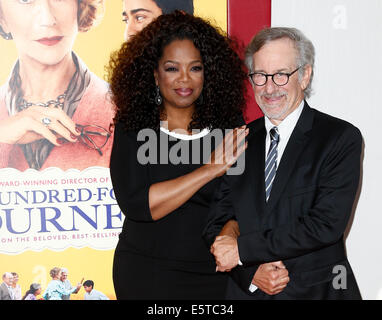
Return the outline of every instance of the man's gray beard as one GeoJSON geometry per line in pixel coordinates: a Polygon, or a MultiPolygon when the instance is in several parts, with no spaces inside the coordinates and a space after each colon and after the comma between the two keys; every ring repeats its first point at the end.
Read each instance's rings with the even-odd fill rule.
{"type": "MultiPolygon", "coordinates": [[[[285,119],[283,117],[287,112],[289,108],[288,107],[287,102],[286,102],[281,111],[281,112],[275,115],[275,114],[270,115],[269,113],[265,111],[265,109],[262,105],[258,104],[260,108],[266,117],[270,119],[277,120],[281,120],[285,119]]],[[[271,107],[267,109],[271,109],[274,107],[271,107]]]]}

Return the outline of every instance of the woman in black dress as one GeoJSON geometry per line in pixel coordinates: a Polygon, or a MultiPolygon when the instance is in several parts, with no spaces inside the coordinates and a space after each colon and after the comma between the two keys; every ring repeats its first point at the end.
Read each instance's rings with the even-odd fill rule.
{"type": "Polygon", "coordinates": [[[246,76],[240,59],[233,49],[233,42],[203,19],[180,12],[161,16],[126,43],[111,57],[109,78],[113,100],[116,106],[115,135],[110,166],[112,181],[117,202],[125,216],[123,228],[114,256],[113,277],[117,299],[223,299],[225,294],[226,274],[216,272],[216,264],[201,236],[206,220],[211,199],[220,177],[231,167],[246,148],[244,141],[247,131],[244,126],[236,128],[242,122],[242,109],[244,105],[244,80],[246,76]],[[219,138],[218,129],[232,129],[214,151],[214,147],[219,138]],[[226,149],[234,152],[222,152],[224,143],[226,149]]]}

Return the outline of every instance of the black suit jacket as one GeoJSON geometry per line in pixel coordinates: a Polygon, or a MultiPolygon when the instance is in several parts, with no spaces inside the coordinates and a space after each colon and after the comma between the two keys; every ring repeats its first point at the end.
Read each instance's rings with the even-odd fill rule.
{"type": "Polygon", "coordinates": [[[248,147],[245,153],[245,172],[238,176],[224,176],[214,199],[204,236],[210,246],[228,219],[237,219],[241,233],[238,239],[239,254],[243,265],[235,268],[230,274],[237,284],[231,283],[227,296],[231,298],[252,299],[360,299],[360,293],[346,255],[343,240],[344,232],[350,217],[360,178],[360,159],[362,144],[362,138],[358,129],[349,123],[312,109],[305,101],[304,108],[289,141],[279,164],[269,200],[265,201],[264,165],[265,161],[265,145],[266,131],[263,117],[249,123],[248,147]],[[270,296],[258,289],[253,295],[248,289],[254,274],[261,263],[282,260],[288,269],[291,280],[281,294],[270,296]]]}

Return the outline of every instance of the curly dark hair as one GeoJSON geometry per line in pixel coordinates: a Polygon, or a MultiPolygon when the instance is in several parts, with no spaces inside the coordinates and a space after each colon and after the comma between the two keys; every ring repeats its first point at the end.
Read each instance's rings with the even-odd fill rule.
{"type": "Polygon", "coordinates": [[[155,103],[156,86],[153,72],[158,68],[158,63],[166,46],[174,40],[191,40],[200,52],[204,68],[204,82],[201,97],[195,103],[195,110],[189,125],[189,130],[206,128],[215,129],[233,128],[242,122],[242,113],[245,103],[245,83],[246,75],[243,62],[235,51],[238,47],[238,43],[229,38],[219,29],[213,26],[205,20],[179,11],[173,13],[160,16],[146,27],[129,41],[124,43],[119,51],[113,53],[108,66],[108,80],[110,84],[111,95],[116,108],[114,123],[120,122],[125,124],[126,129],[136,131],[146,128],[159,129],[161,110],[155,103]]]}

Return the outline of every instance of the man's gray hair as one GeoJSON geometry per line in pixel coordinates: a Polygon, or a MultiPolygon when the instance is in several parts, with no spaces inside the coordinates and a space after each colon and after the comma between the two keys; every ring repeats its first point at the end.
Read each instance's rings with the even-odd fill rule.
{"type": "Polygon", "coordinates": [[[68,269],[63,267],[61,269],[62,274],[63,273],[69,274],[68,273],[68,269]]]}
{"type": "MultiPolygon", "coordinates": [[[[311,41],[299,30],[295,28],[281,27],[272,27],[270,28],[265,28],[256,34],[248,45],[245,52],[245,63],[249,71],[253,73],[253,55],[261,49],[266,44],[274,40],[285,38],[287,38],[293,41],[298,52],[296,64],[296,68],[302,66],[310,65],[312,68],[312,74],[309,83],[304,91],[305,98],[310,98],[312,91],[312,85],[311,87],[314,72],[315,50],[311,41]]],[[[304,68],[299,69],[299,79],[301,80],[304,73],[304,68]]]]}
{"type": "Polygon", "coordinates": [[[6,277],[7,278],[13,277],[13,276],[11,272],[5,272],[2,276],[3,281],[6,277]]]}

